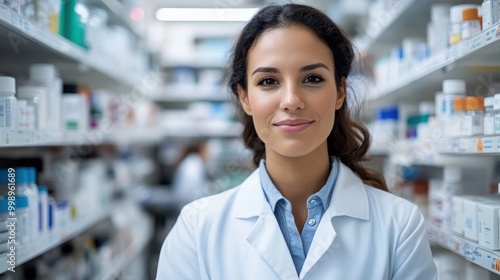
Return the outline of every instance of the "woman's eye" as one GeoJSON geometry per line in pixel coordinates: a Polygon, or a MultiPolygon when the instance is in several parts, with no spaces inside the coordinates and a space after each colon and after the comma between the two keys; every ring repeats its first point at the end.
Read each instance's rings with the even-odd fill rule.
{"type": "Polygon", "coordinates": [[[276,80],[272,78],[265,78],[261,80],[258,83],[258,85],[267,86],[275,85],[278,84],[277,80],[276,80]]]}
{"type": "Polygon", "coordinates": [[[312,75],[307,77],[306,78],[304,82],[307,83],[313,83],[313,84],[322,82],[323,81],[325,80],[321,77],[316,75],[312,75]]]}

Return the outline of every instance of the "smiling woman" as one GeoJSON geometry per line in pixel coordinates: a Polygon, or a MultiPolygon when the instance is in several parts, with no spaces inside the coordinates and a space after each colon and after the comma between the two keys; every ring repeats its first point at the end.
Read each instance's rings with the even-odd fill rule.
{"type": "Polygon", "coordinates": [[[223,193],[193,202],[184,208],[176,224],[166,239],[161,251],[157,279],[394,279],[437,279],[436,270],[425,234],[425,223],[416,206],[387,192],[382,176],[362,166],[370,139],[366,127],[350,118],[347,99],[351,93],[348,89],[347,80],[354,57],[353,48],[348,38],[326,15],[308,6],[288,4],[265,7],[250,20],[241,33],[234,50],[230,87],[238,98],[244,130],[243,141],[254,152],[254,162],[259,168],[239,186],[223,193]]]}

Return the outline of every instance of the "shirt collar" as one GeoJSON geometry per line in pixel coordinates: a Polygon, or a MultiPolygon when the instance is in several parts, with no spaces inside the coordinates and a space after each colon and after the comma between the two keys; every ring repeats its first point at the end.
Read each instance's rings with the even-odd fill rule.
{"type": "MultiPolygon", "coordinates": [[[[283,200],[288,201],[280,192],[274,184],[271,179],[266,169],[265,164],[265,160],[261,159],[259,166],[259,172],[262,189],[263,189],[266,199],[270,205],[273,212],[275,211],[276,206],[279,201],[283,200]]],[[[331,166],[330,172],[327,181],[323,187],[316,193],[309,197],[317,196],[321,200],[324,210],[328,209],[331,199],[336,180],[339,172],[339,165],[338,160],[335,156],[330,158],[331,166]]]]}

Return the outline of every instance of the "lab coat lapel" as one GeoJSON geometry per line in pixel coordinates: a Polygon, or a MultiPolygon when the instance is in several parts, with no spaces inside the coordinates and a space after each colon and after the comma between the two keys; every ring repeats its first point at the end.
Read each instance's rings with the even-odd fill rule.
{"type": "Polygon", "coordinates": [[[368,199],[364,185],[360,178],[349,168],[339,161],[339,173],[335,185],[329,207],[322,218],[314,236],[303,267],[300,274],[300,279],[303,279],[306,275],[320,259],[329,254],[335,253],[330,250],[337,235],[334,226],[333,218],[339,216],[347,216],[360,219],[368,220],[369,216],[369,204],[368,199]]]}
{"type": "Polygon", "coordinates": [[[278,223],[269,205],[265,199],[264,193],[261,187],[258,169],[242,183],[235,203],[236,208],[235,215],[236,219],[245,219],[249,222],[256,220],[249,218],[258,217],[252,230],[248,235],[246,239],[249,243],[276,273],[279,275],[280,279],[298,279],[294,264],[290,253],[283,236],[278,223]]]}

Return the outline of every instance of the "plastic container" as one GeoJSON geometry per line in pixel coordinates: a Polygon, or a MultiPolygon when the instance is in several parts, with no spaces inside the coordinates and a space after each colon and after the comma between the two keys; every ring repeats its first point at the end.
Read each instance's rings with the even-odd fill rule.
{"type": "Polygon", "coordinates": [[[37,177],[36,168],[32,167],[26,167],[27,173],[27,186],[32,194],[32,196],[34,203],[32,207],[30,205],[31,214],[32,212],[31,219],[31,227],[33,230],[33,238],[37,238],[40,234],[39,228],[39,211],[40,213],[39,204],[39,198],[38,187],[36,184],[37,177]]]}
{"type": "Polygon", "coordinates": [[[482,135],[484,131],[484,124],[483,126],[484,118],[484,97],[466,97],[466,114],[464,119],[463,130],[463,135],[465,136],[482,135]]]}
{"type": "Polygon", "coordinates": [[[450,16],[449,12],[452,5],[444,4],[433,4],[431,7],[431,20],[427,27],[427,43],[429,47],[431,55],[438,53],[442,51],[446,50],[449,44],[448,36],[448,32],[450,25],[450,16]]]}
{"type": "Polygon", "coordinates": [[[63,126],[64,130],[75,131],[84,131],[88,130],[89,124],[89,117],[88,106],[85,97],[81,94],[78,93],[78,89],[76,85],[64,85],[64,92],[62,100],[63,106],[63,112],[62,116],[63,120],[63,126]]]}
{"type": "Polygon", "coordinates": [[[0,199],[0,219],[5,220],[9,218],[17,218],[15,225],[16,241],[16,245],[22,245],[27,243],[31,240],[29,232],[29,221],[30,219],[28,207],[28,199],[26,196],[18,195],[14,198],[15,207],[14,216],[10,215],[9,204],[9,199],[7,198],[0,199]]]}
{"type": "Polygon", "coordinates": [[[17,105],[17,100],[15,96],[15,79],[11,77],[0,76],[0,128],[15,129],[16,125],[17,105]]]}
{"type": "Polygon", "coordinates": [[[36,193],[32,187],[30,180],[32,175],[30,169],[25,167],[19,167],[15,168],[16,178],[16,195],[20,195],[28,197],[28,208],[29,216],[33,217],[26,226],[30,239],[34,239],[38,236],[38,232],[36,227],[38,223],[38,219],[36,218],[38,214],[38,193],[36,193]]]}
{"type": "Polygon", "coordinates": [[[47,129],[49,126],[48,122],[47,89],[41,86],[22,86],[18,88],[17,95],[18,100],[25,100],[28,102],[28,106],[29,110],[34,110],[32,115],[30,111],[30,116],[33,120],[29,120],[30,124],[33,121],[34,129],[47,129]]]}
{"type": "Polygon", "coordinates": [[[472,8],[468,9],[464,9],[462,13],[463,21],[461,27],[461,31],[462,39],[466,39],[471,37],[481,32],[481,21],[478,14],[478,9],[476,8],[472,8]]]}
{"type": "Polygon", "coordinates": [[[61,104],[62,80],[57,75],[57,70],[55,66],[51,64],[32,64],[29,69],[30,77],[29,85],[40,86],[45,88],[47,92],[47,96],[46,103],[40,103],[39,106],[40,110],[47,112],[47,125],[49,129],[60,130],[61,126],[61,104]],[[46,108],[42,108],[42,106],[46,106],[46,108]]]}
{"type": "Polygon", "coordinates": [[[449,44],[450,46],[455,44],[462,40],[462,31],[463,15],[463,11],[466,9],[476,8],[477,10],[477,5],[465,4],[461,4],[463,5],[458,5],[450,7],[450,27],[448,35],[449,35],[449,44]]]}
{"type": "Polygon", "coordinates": [[[493,105],[494,107],[494,98],[495,97],[491,96],[490,97],[486,97],[484,100],[484,108],[485,106],[483,125],[483,134],[486,135],[494,135],[495,133],[495,115],[493,105]]]}
{"type": "Polygon", "coordinates": [[[464,80],[454,79],[450,79],[448,80],[444,80],[442,84],[443,86],[443,94],[440,100],[441,104],[440,109],[440,117],[441,119],[440,124],[444,130],[445,136],[448,137],[456,137],[459,130],[459,125],[455,120],[455,116],[454,103],[455,99],[460,98],[464,98],[466,91],[466,84],[464,80]]]}

